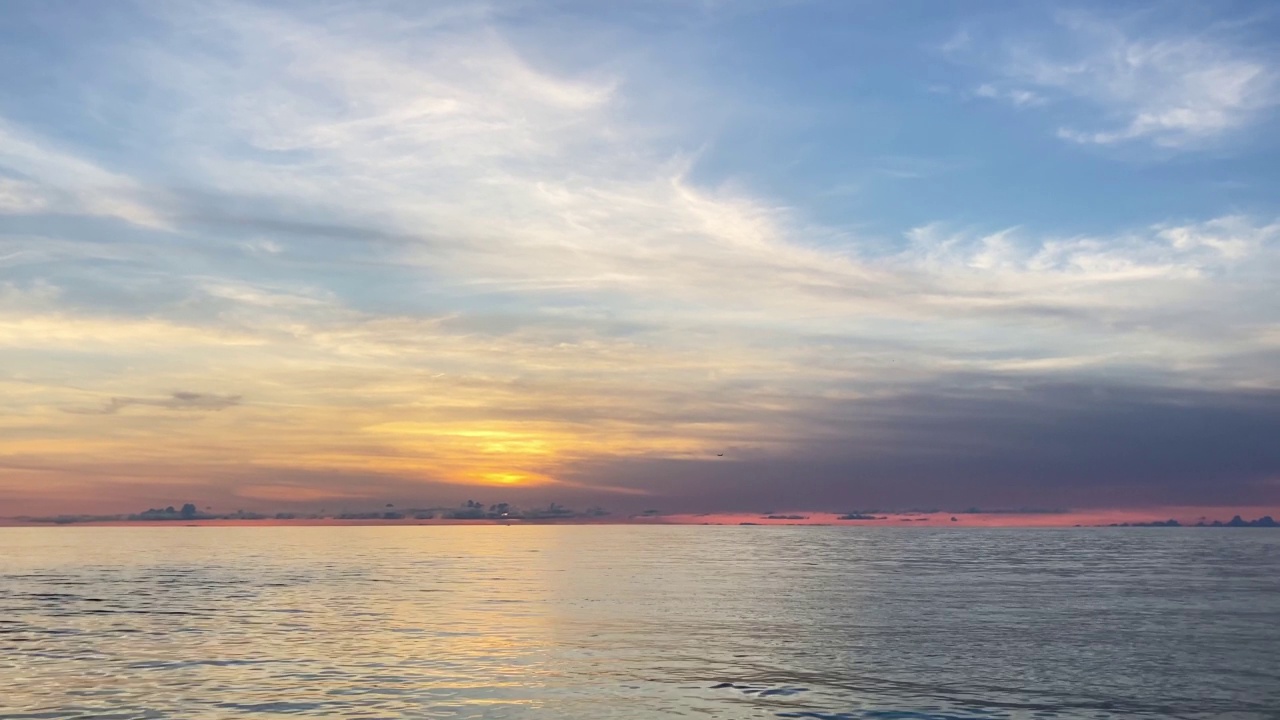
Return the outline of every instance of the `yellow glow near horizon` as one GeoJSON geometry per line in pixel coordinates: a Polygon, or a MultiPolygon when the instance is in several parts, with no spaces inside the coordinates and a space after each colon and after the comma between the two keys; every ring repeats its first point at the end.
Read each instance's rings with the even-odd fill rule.
{"type": "Polygon", "coordinates": [[[526,475],[518,473],[496,473],[487,473],[481,476],[487,483],[502,485],[517,485],[526,484],[530,478],[526,475]]]}
{"type": "Polygon", "coordinates": [[[544,456],[554,454],[553,444],[539,434],[496,429],[478,429],[441,427],[429,424],[409,422],[391,422],[364,428],[368,431],[394,435],[428,436],[440,439],[459,439],[458,445],[467,446],[484,453],[528,455],[544,456]]]}

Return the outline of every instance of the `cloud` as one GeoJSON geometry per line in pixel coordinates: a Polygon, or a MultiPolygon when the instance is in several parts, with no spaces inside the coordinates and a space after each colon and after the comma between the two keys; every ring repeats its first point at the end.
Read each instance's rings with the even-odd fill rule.
{"type": "Polygon", "coordinates": [[[16,127],[0,117],[0,170],[22,175],[17,179],[0,178],[0,214],[22,214],[50,210],[118,218],[128,222],[148,227],[165,227],[167,222],[141,199],[141,185],[133,178],[104,169],[94,162],[81,158],[71,151],[55,147],[48,140],[16,127]]]}
{"type": "Polygon", "coordinates": [[[242,402],[240,395],[225,395],[207,394],[184,391],[176,391],[166,398],[120,397],[112,397],[102,408],[92,409],[64,409],[65,412],[77,414],[92,414],[111,415],[131,406],[147,406],[180,411],[208,411],[215,412],[238,405],[242,402]]]}
{"type": "Polygon", "coordinates": [[[1189,225],[1170,225],[1156,228],[1158,237],[1168,242],[1175,251],[1188,253],[1206,249],[1221,256],[1225,260],[1234,261],[1274,251],[1280,236],[1280,221],[1262,226],[1254,226],[1241,216],[1227,216],[1189,225]]]}
{"type": "MultiPolygon", "coordinates": [[[[1008,88],[994,81],[979,85],[974,96],[1004,100],[1018,107],[1044,105],[1048,98],[1071,99],[1098,117],[1093,121],[1075,121],[1060,127],[1056,135],[1065,140],[1082,144],[1111,145],[1138,141],[1169,149],[1192,149],[1214,142],[1255,123],[1280,103],[1280,72],[1269,53],[1236,42],[1234,38],[1214,36],[1211,31],[1187,32],[1136,29],[1116,19],[1076,12],[1059,14],[1055,37],[1001,43],[989,68],[1023,88],[1008,88]]],[[[973,47],[949,45],[946,51],[958,60],[977,57],[973,47]]]]}
{"type": "Polygon", "coordinates": [[[608,475],[618,484],[644,486],[673,505],[693,511],[746,510],[779,507],[831,510],[852,507],[898,508],[948,506],[1148,507],[1162,503],[1253,506],[1276,502],[1271,479],[1280,476],[1280,452],[1269,439],[1280,427],[1276,390],[1211,392],[1114,383],[1065,383],[1032,376],[1019,380],[1001,376],[952,376],[883,396],[837,401],[812,398],[793,417],[798,440],[782,454],[729,450],[724,458],[628,458],[584,463],[573,471],[583,476],[608,475]]]}
{"type": "Polygon", "coordinates": [[[1042,105],[1048,102],[1047,98],[1035,92],[1023,89],[1011,88],[999,88],[989,83],[984,83],[975,88],[972,93],[974,97],[996,100],[1001,100],[1009,103],[1016,107],[1029,107],[1042,105]]]}
{"type": "Polygon", "coordinates": [[[49,199],[32,183],[0,177],[0,214],[19,214],[32,213],[44,210],[50,205],[49,199]]]}

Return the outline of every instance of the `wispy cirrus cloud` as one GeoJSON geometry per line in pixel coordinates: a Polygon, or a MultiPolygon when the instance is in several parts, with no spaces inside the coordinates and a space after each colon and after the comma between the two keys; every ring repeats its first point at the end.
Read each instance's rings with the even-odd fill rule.
{"type": "Polygon", "coordinates": [[[1251,126],[1280,105],[1280,68],[1275,61],[1274,49],[1240,44],[1227,36],[1209,31],[1144,29],[1122,19],[1083,12],[1058,13],[1055,32],[1033,37],[996,39],[980,53],[973,40],[947,43],[943,49],[953,57],[985,66],[999,77],[978,86],[972,94],[1022,107],[1041,105],[1054,98],[1073,101],[1083,117],[1060,125],[1056,132],[1061,139],[1083,144],[1102,145],[1141,142],[1168,149],[1191,149],[1212,143],[1251,126]]]}
{"type": "Polygon", "coordinates": [[[974,97],[1007,102],[1016,107],[1032,107],[1045,104],[1048,100],[1043,95],[1029,90],[1017,88],[1004,88],[988,83],[982,83],[971,92],[974,97]]]}
{"type": "Polygon", "coordinates": [[[67,150],[57,147],[37,134],[16,128],[0,116],[0,167],[19,175],[17,179],[0,177],[0,214],[23,214],[42,211],[64,212],[118,218],[128,222],[150,227],[164,227],[165,221],[142,197],[142,186],[132,178],[106,169],[67,150]]]}

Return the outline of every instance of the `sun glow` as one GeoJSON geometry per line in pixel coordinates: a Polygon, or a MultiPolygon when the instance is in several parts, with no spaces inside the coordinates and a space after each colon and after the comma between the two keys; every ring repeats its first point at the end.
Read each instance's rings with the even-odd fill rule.
{"type": "Polygon", "coordinates": [[[503,472],[494,472],[492,473],[486,473],[481,476],[485,484],[506,485],[519,485],[530,484],[531,478],[527,475],[521,473],[503,472]]]}

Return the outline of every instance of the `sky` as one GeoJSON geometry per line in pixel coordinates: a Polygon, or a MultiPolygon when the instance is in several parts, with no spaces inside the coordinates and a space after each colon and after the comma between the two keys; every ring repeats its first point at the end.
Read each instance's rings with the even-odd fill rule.
{"type": "Polygon", "coordinates": [[[8,0],[0,20],[0,332],[0,513],[121,512],[190,501],[217,509],[328,509],[505,501],[692,513],[885,508],[1280,507],[1280,6],[1270,2],[717,1],[295,2],[8,0]]]}

